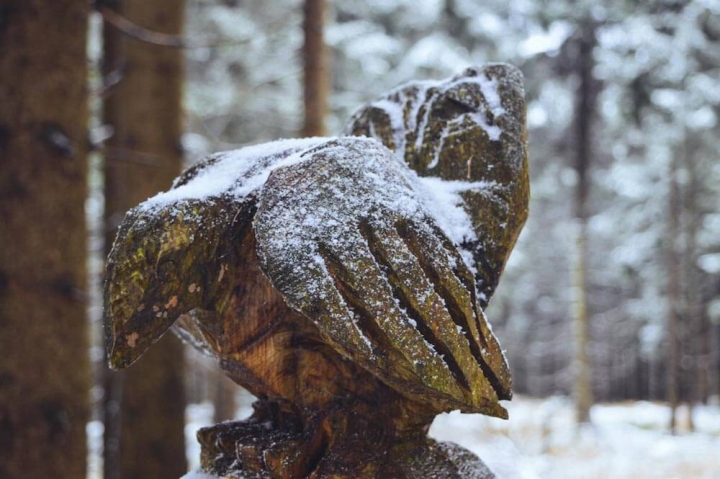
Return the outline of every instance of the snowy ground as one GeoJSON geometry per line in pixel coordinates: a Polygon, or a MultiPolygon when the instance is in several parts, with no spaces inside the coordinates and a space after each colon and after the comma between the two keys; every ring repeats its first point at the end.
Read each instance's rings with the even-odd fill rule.
{"type": "MultiPolygon", "coordinates": [[[[478,454],[497,474],[500,479],[701,479],[720,479],[720,407],[697,407],[694,412],[696,432],[687,432],[687,409],[679,412],[681,432],[677,437],[666,433],[669,409],[661,404],[641,402],[594,406],[592,413],[593,425],[578,432],[573,425],[571,403],[565,398],[534,399],[519,397],[506,405],[510,413],[510,421],[505,421],[474,415],[452,413],[438,416],[430,431],[433,437],[458,443],[478,454]]],[[[186,427],[188,462],[193,469],[198,467],[199,447],[195,439],[195,430],[210,423],[212,418],[212,404],[204,403],[189,406],[187,410],[188,423],[186,427]]],[[[99,444],[102,436],[102,426],[94,421],[88,425],[91,450],[89,479],[100,478],[99,444]]],[[[238,412],[241,416],[250,414],[249,405],[245,404],[238,412]]]]}
{"type": "MultiPolygon", "coordinates": [[[[431,429],[431,435],[437,439],[457,442],[476,453],[503,479],[593,479],[597,478],[630,479],[648,478],[659,479],[720,479],[720,407],[697,407],[694,416],[697,432],[671,436],[666,432],[670,410],[664,405],[641,402],[594,406],[591,413],[593,425],[578,432],[573,424],[571,403],[563,397],[540,400],[519,397],[507,404],[511,420],[505,421],[475,415],[445,414],[437,418],[431,429]]],[[[687,423],[687,410],[680,410],[681,422],[687,423]]]]}

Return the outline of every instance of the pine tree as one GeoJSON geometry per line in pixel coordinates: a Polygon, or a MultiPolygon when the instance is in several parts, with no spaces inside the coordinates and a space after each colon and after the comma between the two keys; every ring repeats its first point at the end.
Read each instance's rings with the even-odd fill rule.
{"type": "Polygon", "coordinates": [[[327,109],[329,89],[329,82],[327,60],[327,55],[323,32],[324,27],[325,5],[325,0],[305,0],[304,9],[304,20],[303,27],[305,38],[305,42],[303,46],[304,74],[304,124],[302,132],[302,136],[310,137],[315,136],[323,136],[325,132],[325,117],[327,109]]]}
{"type": "Polygon", "coordinates": [[[587,244],[588,200],[590,184],[589,169],[592,159],[592,120],[595,113],[595,96],[592,73],[593,65],[593,50],[596,42],[594,25],[586,24],[581,27],[580,36],[577,41],[577,73],[579,85],[576,95],[576,106],[575,133],[576,137],[575,154],[575,169],[578,177],[575,199],[575,218],[577,223],[575,275],[574,284],[576,308],[575,313],[575,375],[573,383],[576,417],[578,423],[590,422],[590,411],[593,401],[590,360],[589,356],[590,334],[587,299],[587,273],[588,253],[587,244]]]}
{"type": "Polygon", "coordinates": [[[0,349],[3,357],[0,361],[0,477],[10,479],[35,477],[78,478],[85,476],[86,446],[85,428],[88,418],[90,384],[86,308],[86,235],[84,206],[86,195],[87,162],[86,153],[87,93],[86,38],[89,3],[85,0],[7,0],[0,7],[0,178],[0,349]]]}

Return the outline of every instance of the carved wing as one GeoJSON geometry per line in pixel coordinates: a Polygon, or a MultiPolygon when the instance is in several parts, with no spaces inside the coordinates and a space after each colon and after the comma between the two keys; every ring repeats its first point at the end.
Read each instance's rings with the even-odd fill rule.
{"type": "Polygon", "coordinates": [[[304,161],[272,171],[262,191],[254,224],[261,264],[272,284],[283,294],[288,304],[315,322],[323,338],[346,357],[353,360],[403,394],[420,401],[441,404],[444,409],[455,409],[507,417],[497,400],[511,398],[510,375],[502,352],[479,306],[472,275],[455,246],[439,228],[424,206],[427,202],[418,186],[418,178],[381,145],[370,139],[344,138],[323,144],[303,153],[304,161]]]}
{"type": "Polygon", "coordinates": [[[524,93],[521,72],[515,67],[504,64],[488,64],[481,67],[474,67],[448,80],[412,82],[393,91],[359,110],[346,125],[344,134],[375,138],[396,153],[405,163],[422,176],[435,176],[449,181],[458,180],[482,185],[482,188],[470,188],[463,191],[464,208],[472,220],[476,237],[466,239],[460,246],[473,256],[480,304],[484,308],[494,292],[505,264],[527,217],[529,196],[524,93]]]}
{"type": "Polygon", "coordinates": [[[112,367],[123,368],[133,363],[173,325],[180,315],[193,309],[216,311],[224,310],[224,303],[229,300],[236,272],[226,266],[233,263],[234,241],[243,235],[244,230],[251,227],[256,205],[255,193],[265,180],[269,169],[294,153],[319,142],[319,140],[298,140],[272,143],[214,155],[195,165],[180,176],[169,191],[158,195],[128,212],[120,228],[107,262],[105,288],[105,331],[109,362],[112,367]]]}
{"type": "Polygon", "coordinates": [[[184,201],[152,211],[138,207],[129,212],[120,230],[106,267],[105,301],[105,333],[110,365],[115,368],[125,368],[136,360],[169,329],[180,315],[195,308],[201,308],[212,298],[218,301],[224,296],[219,290],[219,283],[213,280],[220,274],[221,263],[218,259],[232,253],[233,220],[237,211],[251,208],[251,204],[237,205],[219,198],[210,205],[196,200],[184,201]]]}

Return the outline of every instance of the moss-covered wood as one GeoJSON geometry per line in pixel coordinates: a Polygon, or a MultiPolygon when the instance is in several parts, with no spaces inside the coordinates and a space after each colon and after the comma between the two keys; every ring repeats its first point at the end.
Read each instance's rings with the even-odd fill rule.
{"type": "MultiPolygon", "coordinates": [[[[334,140],[312,140],[299,146],[269,145],[263,154],[238,154],[236,170],[227,167],[234,153],[214,155],[182,175],[169,193],[133,209],[124,220],[108,262],[106,292],[106,327],[110,363],[116,367],[128,367],[170,327],[195,346],[217,358],[225,373],[258,397],[255,413],[249,420],[215,426],[199,432],[204,469],[224,477],[333,478],[493,477],[478,458],[456,447],[427,439],[429,424],[438,413],[455,409],[507,417],[498,400],[511,398],[511,380],[505,359],[484,315],[475,279],[459,248],[422,205],[415,176],[387,149],[372,139],[347,137],[334,140]],[[197,192],[213,171],[236,171],[237,178],[221,190],[197,192]]],[[[512,208],[517,196],[497,197],[496,183],[509,191],[526,178],[523,140],[515,168],[485,167],[482,182],[470,183],[469,192],[491,197],[488,208],[512,208]],[[491,171],[508,173],[494,180],[491,171]]],[[[494,137],[496,132],[482,119],[445,118],[461,137],[476,125],[494,137]]],[[[450,139],[440,143],[439,164],[449,172],[453,156],[443,151],[455,144],[450,139]]],[[[486,240],[475,209],[467,206],[478,237],[486,240]]],[[[482,113],[483,88],[466,93],[482,113]]],[[[508,103],[505,115],[522,114],[521,96],[514,111],[508,103]]],[[[501,162],[502,157],[477,155],[472,160],[501,162]]],[[[516,71],[496,72],[498,80],[506,73],[517,80],[516,71]]],[[[524,220],[526,205],[521,204],[519,215],[524,220]]],[[[446,113],[427,113],[430,120],[446,113]]],[[[452,81],[463,86],[465,75],[452,81]]],[[[521,115],[519,136],[524,138],[521,115]]]]}

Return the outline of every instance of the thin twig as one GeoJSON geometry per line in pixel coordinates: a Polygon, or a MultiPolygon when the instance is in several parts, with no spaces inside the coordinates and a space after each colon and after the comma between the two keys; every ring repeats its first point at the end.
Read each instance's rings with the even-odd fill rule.
{"type": "Polygon", "coordinates": [[[120,84],[124,77],[125,71],[124,66],[115,68],[106,74],[102,76],[103,84],[97,89],[92,93],[104,100],[111,95],[110,94],[118,84],[120,84]]]}
{"type": "Polygon", "coordinates": [[[237,45],[247,43],[251,39],[247,39],[232,41],[220,41],[216,40],[208,43],[195,43],[180,35],[169,34],[153,31],[139,25],[129,20],[125,17],[107,7],[100,6],[96,9],[102,16],[104,21],[110,24],[123,33],[137,40],[154,45],[173,48],[210,48],[228,45],[237,45]]]}

